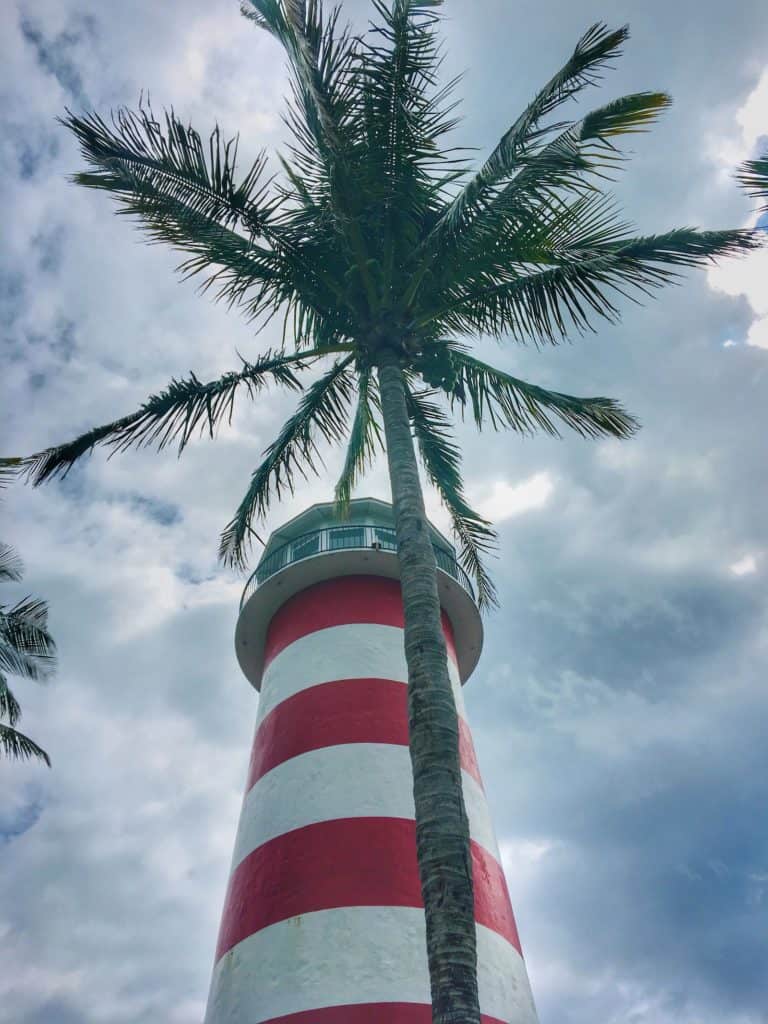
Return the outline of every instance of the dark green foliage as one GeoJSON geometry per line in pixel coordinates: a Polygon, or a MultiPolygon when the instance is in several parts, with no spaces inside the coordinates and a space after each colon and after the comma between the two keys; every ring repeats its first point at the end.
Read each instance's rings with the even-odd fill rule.
{"type": "Polygon", "coordinates": [[[460,543],[460,560],[475,580],[478,591],[478,600],[483,608],[497,604],[495,587],[483,564],[482,555],[495,549],[496,535],[491,525],[470,507],[464,495],[461,474],[461,452],[452,436],[450,422],[441,407],[434,400],[435,392],[408,388],[408,410],[419,451],[429,480],[438,491],[450,515],[454,531],[460,543]]]}
{"type": "Polygon", "coordinates": [[[339,443],[346,435],[349,409],[354,391],[353,355],[333,364],[331,369],[307,389],[296,412],[286,423],[277,438],[266,451],[264,460],[253,474],[250,486],[233,519],[227,526],[221,537],[220,556],[223,560],[245,568],[243,554],[253,530],[253,518],[264,517],[273,493],[279,498],[284,491],[293,492],[297,476],[305,480],[309,471],[319,475],[322,459],[317,446],[318,434],[328,443],[339,443]]]}
{"type": "MultiPolygon", "coordinates": [[[[27,596],[12,606],[0,603],[0,751],[7,757],[21,759],[36,757],[50,765],[49,757],[36,743],[15,728],[21,716],[21,707],[9,687],[6,673],[30,680],[43,681],[49,678],[55,669],[55,644],[48,630],[46,602],[27,596]]],[[[23,564],[13,548],[5,544],[0,544],[0,582],[18,582],[22,578],[23,564]]],[[[22,461],[18,459],[0,459],[0,489],[19,475],[22,461]]]]}
{"type": "MultiPolygon", "coordinates": [[[[566,105],[600,80],[622,52],[629,30],[597,24],[588,29],[566,62],[512,123],[477,171],[453,144],[456,81],[440,85],[439,0],[373,0],[376,23],[361,37],[342,26],[338,8],[326,13],[320,0],[249,0],[242,12],[284,47],[293,93],[286,120],[293,139],[277,180],[268,179],[263,153],[241,175],[237,169],[237,139],[225,141],[217,126],[206,141],[171,111],[157,119],[148,105],[117,112],[109,123],[96,114],[68,114],[63,123],[76,135],[89,168],[74,180],[113,195],[121,212],[136,217],[152,238],[183,252],[182,274],[204,276],[204,286],[259,325],[280,314],[291,353],[266,354],[216,382],[203,384],[193,375],[173,382],[133,414],[34,456],[26,463],[36,483],[65,472],[97,443],[117,451],[140,444],[185,446],[198,428],[212,434],[217,423],[230,417],[240,384],[253,399],[268,380],[298,389],[299,373],[325,354],[345,357],[306,391],[296,412],[264,455],[238,511],[222,537],[221,555],[229,564],[244,565],[254,528],[271,500],[318,466],[317,441],[340,442],[351,424],[349,448],[336,493],[340,513],[380,445],[377,367],[382,353],[394,350],[411,383],[411,422],[427,472],[452,513],[462,547],[462,562],[476,577],[482,602],[491,592],[480,563],[486,539],[483,522],[466,504],[445,408],[470,407],[476,425],[555,434],[562,424],[587,437],[629,437],[638,425],[614,400],[583,399],[541,389],[472,359],[461,340],[479,333],[532,344],[557,343],[619,319],[621,298],[643,299],[690,267],[755,247],[756,235],[745,231],[702,232],[689,228],[638,238],[605,187],[622,165],[621,138],[648,129],[671,102],[663,92],[642,92],[615,99],[579,117],[569,116],[566,105]]],[[[758,189],[762,163],[745,164],[745,186],[758,189]]]]}
{"type": "Polygon", "coordinates": [[[736,173],[737,180],[750,196],[764,201],[760,212],[768,212],[768,153],[758,158],[744,162],[736,173]]]}
{"type": "Polygon", "coordinates": [[[300,389],[301,385],[295,373],[305,368],[319,354],[310,352],[289,356],[268,352],[253,363],[244,363],[242,370],[225,374],[216,381],[201,383],[193,373],[188,379],[174,380],[159,394],[151,396],[136,413],[87,432],[68,444],[45,450],[25,461],[25,468],[36,484],[58,475],[65,476],[77,460],[97,445],[105,444],[115,452],[153,444],[160,450],[170,443],[178,443],[180,454],[196,430],[214,435],[214,428],[222,419],[231,420],[236,394],[241,385],[252,400],[270,380],[292,389],[300,389]]]}

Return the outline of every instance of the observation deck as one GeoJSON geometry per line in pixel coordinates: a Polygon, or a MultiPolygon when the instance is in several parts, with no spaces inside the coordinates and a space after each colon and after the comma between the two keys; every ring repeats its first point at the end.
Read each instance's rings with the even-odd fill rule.
{"type": "MultiPolygon", "coordinates": [[[[335,516],[333,502],[314,505],[272,533],[256,568],[244,587],[235,635],[236,654],[243,672],[256,689],[260,688],[266,632],[272,616],[293,595],[316,583],[339,576],[370,575],[399,579],[393,511],[389,503],[373,498],[352,500],[348,517],[341,525],[335,516]]],[[[482,646],[483,631],[471,581],[457,562],[454,546],[430,523],[431,542],[436,555],[439,599],[453,627],[461,680],[465,682],[477,664],[482,646]]]]}

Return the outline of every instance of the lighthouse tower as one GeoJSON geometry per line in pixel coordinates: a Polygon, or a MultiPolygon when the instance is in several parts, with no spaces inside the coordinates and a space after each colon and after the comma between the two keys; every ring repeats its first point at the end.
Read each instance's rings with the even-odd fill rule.
{"type": "MultiPolygon", "coordinates": [[[[353,501],[349,519],[339,526],[331,504],[315,505],[273,533],[244,594],[236,630],[236,652],[244,673],[260,693],[256,730],[218,942],[205,1024],[430,1024],[431,1013],[424,916],[417,865],[407,714],[407,672],[403,646],[403,616],[391,505],[371,498],[353,501]]],[[[464,794],[471,831],[480,1004],[484,1024],[537,1024],[518,936],[464,708],[462,687],[478,661],[482,644],[482,626],[469,581],[456,562],[453,546],[430,526],[438,567],[438,585],[460,729],[460,749],[464,794]]]]}

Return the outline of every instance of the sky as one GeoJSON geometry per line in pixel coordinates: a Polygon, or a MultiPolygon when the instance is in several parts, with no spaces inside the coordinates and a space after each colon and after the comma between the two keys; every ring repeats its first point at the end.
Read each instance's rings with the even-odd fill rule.
{"type": "MultiPolygon", "coordinates": [[[[484,655],[466,690],[466,701],[542,1024],[767,1024],[766,935],[768,931],[768,694],[768,630],[765,442],[768,374],[768,250],[694,274],[646,306],[626,305],[622,324],[547,350],[478,341],[478,349],[518,375],[558,390],[619,398],[644,426],[631,442],[532,439],[460,429],[469,497],[500,527],[500,556],[493,564],[502,607],[487,618],[484,655]]],[[[45,687],[17,684],[25,730],[50,752],[54,767],[0,763],[0,1024],[201,1024],[257,702],[234,659],[233,632],[243,579],[216,564],[217,535],[238,503],[260,454],[291,407],[283,395],[269,394],[257,406],[239,405],[232,426],[176,455],[144,451],[109,460],[99,452],[60,484],[12,490],[0,510],[0,535],[24,555],[27,591],[47,597],[61,661],[57,678],[45,687]]],[[[8,1],[0,7],[0,179],[5,213],[0,261],[0,454],[28,454],[130,411],[176,375],[213,377],[274,342],[176,277],[174,254],[152,246],[100,196],[66,181],[81,166],[75,143],[54,120],[65,110],[135,105],[142,91],[206,132],[216,123],[240,136],[243,158],[283,144],[284,67],[278,46],[239,16],[236,0],[116,4],[84,0],[8,1]]],[[[472,4],[445,4],[446,76],[464,71],[461,141],[485,153],[594,20],[632,24],[626,55],[582,109],[629,91],[666,88],[676,101],[656,130],[630,143],[632,157],[615,188],[628,215],[644,234],[674,226],[728,227],[755,224],[755,209],[732,181],[733,167],[768,143],[768,15],[763,1],[485,0],[472,4]]],[[[273,509],[269,528],[330,495],[341,456],[328,452],[328,473],[273,509]]],[[[357,493],[389,497],[381,463],[357,493]]],[[[356,0],[345,11],[362,26],[368,5],[356,0]]],[[[428,511],[442,528],[446,517],[431,493],[428,511]]]]}

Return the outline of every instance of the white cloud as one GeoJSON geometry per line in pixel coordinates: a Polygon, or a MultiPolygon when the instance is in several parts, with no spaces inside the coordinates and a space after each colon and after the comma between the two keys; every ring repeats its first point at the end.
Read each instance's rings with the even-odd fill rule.
{"type": "MultiPolygon", "coordinates": [[[[744,257],[724,260],[717,266],[710,269],[707,274],[708,285],[715,291],[733,297],[744,297],[748,302],[754,318],[746,337],[747,344],[762,348],[768,348],[768,289],[766,285],[768,278],[768,248],[755,251],[744,257]]],[[[734,339],[728,339],[733,343],[734,339]]]]}
{"type": "Polygon", "coordinates": [[[726,136],[714,137],[709,140],[710,153],[721,166],[724,173],[728,175],[735,166],[753,155],[755,143],[762,136],[768,135],[768,66],[763,71],[756,85],[740,108],[736,112],[732,122],[733,126],[732,132],[726,136]]]}
{"type": "Polygon", "coordinates": [[[730,571],[737,576],[741,576],[753,574],[757,571],[757,560],[754,554],[747,554],[729,566],[730,571]]]}
{"type": "Polygon", "coordinates": [[[532,509],[543,507],[548,501],[554,489],[553,479],[548,472],[542,471],[536,473],[520,483],[513,485],[501,480],[495,482],[491,493],[480,505],[481,513],[493,522],[498,523],[521,514],[532,509]]]}
{"type": "MultiPolygon", "coordinates": [[[[745,340],[749,346],[768,349],[768,254],[768,249],[761,249],[746,256],[722,261],[707,272],[708,285],[717,292],[735,297],[744,297],[750,305],[754,319],[748,330],[745,340]]],[[[711,142],[711,149],[724,177],[730,181],[739,164],[754,156],[760,139],[768,136],[768,68],[766,68],[755,87],[735,114],[734,121],[738,129],[734,134],[711,142]]],[[[734,343],[733,338],[723,344],[734,343]]]]}

